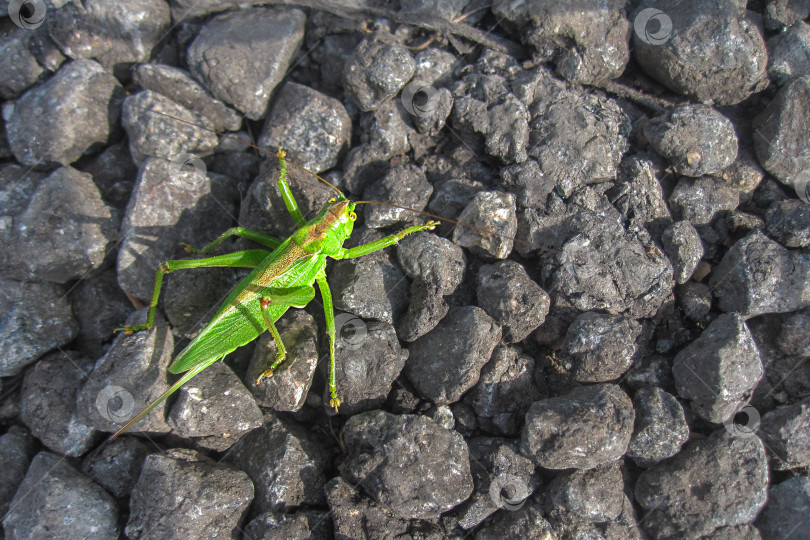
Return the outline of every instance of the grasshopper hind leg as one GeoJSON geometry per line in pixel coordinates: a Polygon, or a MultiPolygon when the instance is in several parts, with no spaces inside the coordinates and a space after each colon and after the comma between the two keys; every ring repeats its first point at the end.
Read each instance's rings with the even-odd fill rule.
{"type": "Polygon", "coordinates": [[[267,289],[265,293],[260,300],[261,313],[267,328],[274,340],[278,351],[275,359],[272,365],[266,370],[260,374],[257,380],[257,386],[263,378],[272,376],[275,369],[287,358],[287,352],[280,335],[269,313],[269,309],[271,305],[279,305],[303,308],[314,298],[315,291],[312,285],[288,289],[267,289]]]}

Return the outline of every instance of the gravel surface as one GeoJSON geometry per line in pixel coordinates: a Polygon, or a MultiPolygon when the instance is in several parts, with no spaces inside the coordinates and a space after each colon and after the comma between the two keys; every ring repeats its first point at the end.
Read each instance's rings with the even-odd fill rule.
{"type": "MultiPolygon", "coordinates": [[[[0,1],[0,463],[0,538],[245,539],[313,538],[810,539],[810,3],[806,0],[284,0],[83,0],[0,1]],[[108,436],[173,384],[170,361],[201,328],[247,271],[231,267],[167,274],[153,329],[126,336],[114,328],[144,322],[156,270],[164,260],[192,258],[180,243],[202,247],[235,225],[284,239],[297,229],[278,191],[279,162],[246,142],[270,150],[283,146],[291,160],[322,176],[352,199],[381,201],[428,213],[443,224],[369,256],[328,263],[327,272],[336,313],[339,414],[329,407],[328,343],[320,295],[304,309],[292,309],[277,323],[289,357],[272,378],[255,382],[278,352],[268,333],[208,368],[117,440],[108,436]]],[[[372,241],[431,218],[392,206],[362,204],[348,248],[372,241]]],[[[288,181],[304,216],[312,217],[335,192],[310,173],[290,165],[288,181]]],[[[247,239],[231,239],[214,254],[257,248],[247,239]]]]}

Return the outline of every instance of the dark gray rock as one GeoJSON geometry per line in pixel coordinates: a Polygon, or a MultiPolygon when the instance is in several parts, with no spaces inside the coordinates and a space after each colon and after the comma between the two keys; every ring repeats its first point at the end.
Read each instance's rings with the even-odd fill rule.
{"type": "Polygon", "coordinates": [[[45,72],[44,68],[39,64],[36,57],[30,49],[32,37],[32,32],[6,22],[0,30],[0,70],[5,74],[0,84],[0,97],[4,100],[11,100],[17,98],[21,93],[40,80],[45,72]]]}
{"type": "Polygon", "coordinates": [[[60,9],[49,11],[47,19],[48,34],[66,54],[73,59],[90,58],[97,60],[104,68],[120,77],[126,77],[131,63],[148,61],[155,47],[165,36],[171,22],[170,9],[165,0],[140,0],[122,3],[111,3],[100,0],[91,0],[81,3],[70,2],[60,9]]]}
{"type": "Polygon", "coordinates": [[[260,512],[273,511],[289,512],[303,505],[323,505],[325,501],[323,488],[325,481],[324,473],[329,463],[329,456],[314,434],[294,423],[265,416],[266,425],[245,435],[227,454],[226,460],[248,473],[255,486],[256,492],[255,509],[260,512]]]}
{"type": "Polygon", "coordinates": [[[421,134],[435,137],[445,126],[454,103],[453,94],[446,88],[436,89],[415,77],[403,90],[401,98],[403,106],[410,114],[415,128],[421,134]]]}
{"type": "Polygon", "coordinates": [[[698,537],[712,532],[719,527],[751,523],[765,504],[767,498],[768,474],[765,448],[757,437],[738,437],[722,429],[715,432],[707,439],[692,442],[675,457],[642,473],[635,484],[635,497],[646,513],[640,524],[653,538],[698,537]]]}
{"type": "Polygon", "coordinates": [[[401,0],[402,12],[411,13],[416,13],[424,15],[437,16],[450,20],[454,19],[460,15],[468,2],[467,0],[401,0]]]}
{"type": "Polygon", "coordinates": [[[541,208],[545,206],[546,198],[554,188],[555,184],[551,178],[545,175],[538,162],[534,159],[529,159],[524,162],[501,168],[501,187],[506,191],[514,195],[518,207],[541,208]]]}
{"type": "Polygon", "coordinates": [[[192,78],[190,73],[178,68],[162,64],[149,64],[138,64],[133,70],[133,81],[145,90],[149,90],[161,94],[176,103],[196,113],[206,126],[219,131],[234,131],[239,129],[242,123],[242,118],[236,111],[210,95],[205,88],[192,78]]]}
{"type": "Polygon", "coordinates": [[[87,456],[82,463],[82,471],[116,498],[124,498],[130,495],[140,475],[145,460],[148,455],[157,451],[155,446],[135,437],[124,436],[110,441],[101,445],[87,456]]]}
{"type": "Polygon", "coordinates": [[[466,306],[452,309],[432,331],[413,342],[409,347],[410,356],[405,366],[405,374],[414,385],[420,395],[440,405],[455,402],[478,381],[481,368],[487,363],[495,347],[501,339],[502,329],[483,309],[473,306],[466,306]]]}
{"type": "Polygon", "coordinates": [[[617,172],[616,180],[613,185],[605,194],[626,221],[628,230],[644,228],[656,239],[660,238],[662,231],[673,222],[668,205],[664,196],[662,184],[669,173],[665,172],[666,165],[663,159],[651,152],[624,157],[617,172]]]}
{"type": "MultiPolygon", "coordinates": [[[[385,202],[420,211],[425,208],[433,191],[433,187],[427,180],[423,171],[418,167],[412,164],[406,163],[392,168],[379,180],[366,188],[363,195],[364,200],[385,202]]],[[[382,228],[397,225],[402,225],[421,221],[422,215],[404,209],[373,204],[363,207],[365,211],[365,223],[368,228],[382,228]]]]}
{"type": "Polygon", "coordinates": [[[703,246],[697,230],[689,221],[678,221],[668,227],[661,236],[664,251],[672,263],[676,283],[681,284],[686,283],[694,272],[703,255],[703,246]]]}
{"type": "Polygon", "coordinates": [[[666,459],[678,453],[683,444],[689,439],[690,431],[685,418],[683,409],[674,396],[657,387],[645,387],[638,390],[634,398],[634,407],[636,414],[634,432],[627,451],[627,456],[633,460],[638,466],[648,467],[666,459]]]}
{"type": "MultiPolygon", "coordinates": [[[[130,335],[118,334],[108,352],[96,362],[95,367],[77,398],[77,409],[82,422],[100,431],[115,432],[148,404],[168,389],[167,368],[171,360],[174,343],[173,337],[162,317],[156,315],[154,328],[149,331],[143,331],[130,335]]],[[[134,426],[133,431],[156,432],[166,432],[170,429],[164,419],[167,407],[165,401],[149,415],[134,426]]],[[[141,310],[131,315],[126,324],[142,324],[146,318],[146,310],[141,310]]]]}
{"type": "Polygon", "coordinates": [[[80,350],[89,358],[99,358],[106,352],[107,346],[113,337],[113,329],[122,326],[132,309],[132,305],[118,286],[114,269],[108,269],[99,274],[94,275],[92,279],[83,279],[72,288],[69,294],[74,313],[80,325],[80,331],[77,342],[80,350]]]}
{"type": "Polygon", "coordinates": [[[699,337],[676,355],[672,369],[674,379],[680,396],[691,401],[691,409],[702,418],[715,423],[723,422],[735,415],[739,408],[747,403],[764,372],[759,351],[742,317],[736,314],[723,314],[714,319],[699,337]]]}
{"type": "Polygon", "coordinates": [[[347,60],[343,72],[343,80],[346,91],[361,111],[374,111],[385,101],[395,96],[412,77],[415,71],[416,65],[409,51],[397,42],[395,38],[384,31],[379,31],[360,42],[347,60]]]}
{"type": "Polygon", "coordinates": [[[462,249],[448,240],[430,232],[421,232],[406,237],[398,244],[397,251],[398,261],[405,273],[409,278],[423,282],[432,287],[436,287],[441,295],[448,295],[453,293],[462,281],[466,262],[466,258],[462,249]]]}
{"type": "Polygon", "coordinates": [[[100,439],[98,431],[80,421],[76,409],[76,396],[89,375],[92,363],[78,353],[71,351],[59,351],[48,355],[40,360],[26,372],[21,391],[22,404],[20,418],[37,438],[50,450],[68,456],[77,457],[87,452],[100,439]]]}
{"type": "Polygon", "coordinates": [[[469,497],[473,489],[467,446],[459,433],[443,428],[430,419],[416,415],[397,416],[379,410],[354,415],[344,426],[343,436],[349,455],[346,471],[349,481],[357,483],[376,501],[400,517],[408,519],[434,518],[456,506],[469,497]]]}
{"type": "Polygon", "coordinates": [[[221,441],[227,448],[236,442],[241,435],[263,424],[263,416],[251,394],[229,367],[223,363],[217,362],[207,368],[181,388],[167,418],[167,424],[179,434],[188,437],[217,437],[225,440],[221,441]]]}
{"type": "Polygon", "coordinates": [[[560,507],[582,519],[594,522],[602,522],[616,519],[622,511],[625,497],[621,466],[619,462],[615,461],[601,465],[589,470],[564,473],[556,477],[546,488],[546,494],[549,500],[548,506],[550,511],[556,507],[560,507]]]}
{"type": "Polygon", "coordinates": [[[810,314],[804,313],[800,313],[790,317],[782,323],[782,328],[779,336],[778,345],[781,350],[787,355],[806,356],[810,356],[810,314]]]}
{"type": "Polygon", "coordinates": [[[629,16],[634,23],[633,42],[634,57],[647,74],[673,91],[705,103],[722,105],[739,103],[766,86],[768,82],[766,75],[767,53],[765,43],[753,17],[746,16],[745,5],[735,0],[690,0],[675,7],[665,0],[643,0],[629,16]],[[655,9],[658,13],[645,10],[655,9]]]}
{"type": "Polygon", "coordinates": [[[530,131],[529,126],[530,114],[526,107],[509,89],[507,81],[499,75],[473,73],[456,82],[453,87],[454,102],[451,117],[453,127],[461,133],[462,139],[467,139],[474,149],[484,151],[488,154],[499,159],[503,164],[520,163],[527,159],[526,147],[529,142],[530,131]]]}
{"type": "Polygon", "coordinates": [[[766,27],[770,30],[775,30],[790,26],[797,22],[810,16],[810,3],[806,0],[768,0],[765,7],[765,12],[764,22],[766,27]]]}
{"type": "Polygon", "coordinates": [[[205,24],[187,50],[189,70],[215,97],[239,110],[252,120],[258,120],[264,116],[273,91],[291,67],[293,56],[303,40],[306,17],[302,11],[293,9],[255,7],[250,9],[238,10],[218,15],[205,24]],[[252,36],[249,41],[244,36],[252,36]]]}
{"type": "Polygon", "coordinates": [[[287,82],[278,90],[272,107],[268,115],[257,144],[274,152],[280,147],[284,147],[292,161],[316,173],[330,169],[338,163],[338,159],[350,147],[352,127],[350,116],[341,102],[307,86],[293,82],[287,82]]]}
{"type": "Polygon", "coordinates": [[[541,56],[553,53],[557,73],[566,80],[583,84],[595,84],[618,77],[623,71],[629,59],[628,35],[630,31],[630,24],[624,14],[624,2],[614,0],[597,5],[585,3],[574,9],[550,0],[523,2],[501,0],[493,3],[493,14],[510,30],[521,36],[523,42],[534,47],[541,56]]]}
{"type": "Polygon", "coordinates": [[[280,320],[275,323],[288,353],[287,360],[274,372],[272,377],[263,379],[257,386],[257,379],[275,360],[278,351],[275,342],[269,333],[262,333],[252,355],[246,377],[246,383],[260,405],[278,411],[299,411],[304,405],[311,386],[319,358],[318,345],[319,341],[318,328],[313,317],[303,310],[291,309],[280,320]]]}
{"type": "Polygon", "coordinates": [[[678,174],[693,177],[716,173],[729,165],[736,160],[738,143],[732,123],[723,115],[711,107],[703,104],[677,106],[664,114],[650,120],[644,127],[644,134],[656,152],[668,159],[678,174]]]}
{"type": "Polygon", "coordinates": [[[114,499],[99,486],[77,471],[61,456],[43,451],[34,458],[22,483],[10,505],[10,509],[3,521],[5,536],[8,540],[28,538],[49,538],[63,540],[79,538],[117,539],[119,535],[118,524],[118,508],[114,499]]]}
{"type": "Polygon", "coordinates": [[[9,144],[17,161],[28,166],[52,166],[56,164],[67,165],[81,157],[84,153],[110,141],[117,128],[123,95],[123,89],[116,79],[93,60],[77,60],[66,64],[44,83],[27,91],[15,102],[6,126],[9,144]]]}
{"type": "Polygon", "coordinates": [[[90,175],[69,167],[60,167],[38,183],[31,194],[27,206],[18,213],[7,214],[3,217],[10,222],[10,231],[0,237],[0,270],[8,278],[30,281],[49,281],[61,283],[84,277],[90,271],[99,269],[104,262],[108,251],[112,249],[120,218],[117,212],[104,204],[100,194],[90,175]]]}
{"type": "Polygon", "coordinates": [[[578,382],[604,382],[617,379],[629,369],[633,362],[638,348],[636,341],[642,330],[640,323],[626,317],[589,312],[578,315],[570,325],[566,334],[560,361],[567,370],[571,371],[578,382]]]}
{"type": "Polygon", "coordinates": [[[334,538],[341,540],[357,539],[366,540],[389,537],[412,537],[428,540],[439,540],[444,537],[443,532],[435,522],[400,518],[361,494],[357,489],[338,476],[329,481],[325,487],[327,499],[334,527],[334,538]]]}
{"type": "Polygon", "coordinates": [[[513,343],[521,341],[544,322],[551,302],[548,294],[535,282],[529,277],[522,265],[516,262],[507,260],[489,265],[483,265],[479,270],[477,292],[478,305],[503,326],[503,338],[505,343],[513,343]]]}
{"type": "Polygon", "coordinates": [[[545,399],[534,403],[527,414],[521,440],[521,452],[538,465],[548,469],[589,469],[620,458],[626,451],[633,432],[634,413],[631,399],[615,384],[596,384],[577,387],[566,395],[545,399]]]}
{"type": "Polygon", "coordinates": [[[485,431],[493,431],[497,434],[514,435],[518,434],[525,415],[532,403],[540,398],[540,393],[534,382],[535,360],[515,347],[500,345],[494,349],[491,359],[482,368],[479,382],[464,396],[464,402],[471,406],[482,422],[488,420],[487,425],[481,425],[485,431]],[[487,430],[489,422],[495,429],[487,430]]]}
{"type": "Polygon", "coordinates": [[[768,233],[783,245],[790,248],[803,248],[810,245],[810,205],[801,200],[791,199],[776,202],[769,206],[765,219],[768,233]]]}
{"type": "Polygon", "coordinates": [[[500,509],[515,511],[522,507],[539,483],[534,474],[534,463],[520,455],[515,442],[499,438],[478,437],[469,440],[471,470],[474,483],[474,492],[457,512],[459,524],[465,531],[474,528],[500,509]]]}
{"type": "MultiPolygon", "coordinates": [[[[395,261],[395,253],[391,250],[385,250],[361,258],[337,261],[332,268],[329,278],[334,301],[334,307],[339,310],[353,313],[364,319],[376,319],[392,324],[407,305],[408,297],[408,284],[404,274],[395,261]]],[[[372,233],[355,235],[360,245],[381,237],[381,235],[372,233]]]]}
{"type": "Polygon", "coordinates": [[[785,184],[797,188],[805,186],[810,174],[810,141],[806,136],[810,128],[810,74],[793,79],[784,85],[764,110],[754,118],[752,126],[754,130],[754,145],[757,157],[763,168],[785,184]]]}
{"type": "Polygon", "coordinates": [[[244,528],[243,537],[252,540],[284,540],[292,538],[306,538],[312,540],[328,540],[332,538],[331,531],[331,524],[332,520],[329,513],[316,511],[304,511],[291,514],[284,514],[276,512],[266,512],[258,516],[247,524],[244,528]]]}
{"type": "Polygon", "coordinates": [[[768,74],[778,85],[782,85],[793,78],[805,75],[810,75],[810,26],[802,21],[798,21],[784,32],[775,35],[767,41],[769,55],[768,74]]]}
{"type": "Polygon", "coordinates": [[[120,246],[117,263],[119,284],[123,290],[142,300],[148,300],[151,296],[155,273],[160,264],[183,253],[180,243],[185,242],[196,247],[202,247],[222,233],[226,224],[230,224],[235,210],[236,189],[230,179],[221,175],[188,169],[176,163],[149,157],[140,167],[138,178],[121,227],[122,242],[120,246]]]}
{"type": "Polygon", "coordinates": [[[130,499],[130,515],[125,530],[126,537],[136,539],[174,539],[232,537],[239,531],[254,495],[254,488],[247,474],[230,466],[208,460],[188,450],[171,450],[164,454],[153,454],[147,457],[130,499]],[[180,499],[174,493],[184,493],[180,499]]]}
{"type": "Polygon", "coordinates": [[[449,311],[449,304],[445,301],[441,291],[419,279],[411,282],[410,299],[407,312],[400,318],[396,330],[399,338],[407,342],[412,342],[434,329],[449,311]]]}
{"type": "Polygon", "coordinates": [[[756,522],[757,527],[765,539],[770,538],[795,538],[799,540],[805,540],[810,537],[810,519],[810,478],[804,477],[794,477],[773,486],[768,492],[768,503],[756,522]]]}
{"type": "Polygon", "coordinates": [[[793,469],[810,465],[810,397],[786,407],[780,407],[767,413],[762,417],[759,434],[771,453],[773,467],[778,470],[793,469]]]}
{"type": "Polygon", "coordinates": [[[735,210],[739,204],[739,192],[723,180],[710,176],[702,176],[697,178],[681,177],[669,198],[669,202],[673,215],[677,219],[689,221],[693,225],[709,225],[721,212],[735,210]]]}
{"type": "Polygon", "coordinates": [[[0,376],[6,377],[18,374],[28,365],[50,350],[70,343],[79,334],[79,326],[72,313],[66,290],[59,285],[46,283],[27,283],[8,280],[0,277],[0,311],[4,314],[0,323],[0,376]]]}
{"type": "Polygon", "coordinates": [[[763,540],[759,530],[752,525],[738,525],[740,526],[724,527],[717,529],[712,533],[701,537],[702,540],[763,540]]]}
{"type": "Polygon", "coordinates": [[[754,232],[739,240],[730,248],[712,274],[709,284],[719,302],[720,308],[726,312],[737,312],[744,316],[751,316],[769,313],[781,313],[793,311],[810,305],[810,281],[807,276],[810,271],[810,261],[807,255],[797,252],[791,252],[768,238],[759,231],[754,232]]]}
{"type": "Polygon", "coordinates": [[[137,168],[132,160],[127,141],[124,140],[106,147],[102,152],[77,165],[80,171],[91,174],[94,182],[101,192],[103,200],[109,203],[117,209],[123,209],[129,199],[137,172],[137,168]]]}
{"type": "Polygon", "coordinates": [[[475,540],[497,540],[505,538],[528,538],[547,539],[554,538],[555,531],[551,524],[544,518],[542,506],[534,504],[527,504],[517,511],[511,512],[500,512],[493,518],[476,531],[475,540]]]}
{"type": "MultiPolygon", "coordinates": [[[[408,358],[408,351],[401,348],[394,328],[388,323],[377,321],[365,322],[353,315],[343,313],[336,315],[336,367],[335,372],[338,395],[341,402],[340,414],[351,415],[381,407],[390,392],[393,384],[403,368],[408,358]]],[[[328,388],[324,388],[324,403],[329,404],[328,388]]]]}
{"type": "Polygon", "coordinates": [[[130,151],[133,161],[142,168],[147,157],[157,157],[169,160],[180,160],[176,168],[183,172],[183,164],[190,159],[187,154],[196,154],[203,155],[211,152],[218,143],[218,136],[205,128],[206,121],[204,117],[160,94],[149,89],[129,96],[123,101],[122,116],[122,124],[128,135],[130,151]]]}
{"type": "Polygon", "coordinates": [[[513,194],[494,191],[478,192],[470,203],[465,207],[458,219],[458,223],[453,231],[453,242],[469,249],[475,254],[490,260],[495,259],[505,259],[511,253],[517,229],[516,206],[513,194]]]}
{"type": "Polygon", "coordinates": [[[0,508],[0,515],[6,516],[15,493],[25,477],[31,461],[35,453],[35,441],[32,435],[25,429],[19,426],[11,426],[6,433],[0,436],[0,457],[3,463],[2,473],[0,473],[0,508]]]}

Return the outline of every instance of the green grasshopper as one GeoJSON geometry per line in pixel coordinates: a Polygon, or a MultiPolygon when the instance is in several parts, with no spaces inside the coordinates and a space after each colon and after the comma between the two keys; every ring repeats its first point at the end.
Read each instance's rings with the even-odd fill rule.
{"type": "Polygon", "coordinates": [[[213,267],[236,267],[253,269],[227,298],[212,319],[180,353],[169,367],[172,374],[185,373],[182,377],[114,434],[114,438],[126,431],[196,375],[237,348],[253,341],[265,330],[269,331],[275,342],[278,352],[272,365],[259,376],[257,383],[269,376],[286,359],[287,353],[275,323],[290,307],[304,308],[314,298],[316,281],[322,298],[330,350],[329,385],[330,405],[337,412],[340,402],[337,393],[335,374],[335,320],[331,295],[325,272],[327,257],[335,259],[350,259],[370,254],[395,244],[406,236],[416,232],[435,229],[439,222],[431,220],[424,224],[407,228],[396,234],[349,249],[343,247],[344,242],[350,237],[356,217],[354,211],[356,203],[349,200],[335,187],[339,197],[330,199],[310,222],[305,220],[297,204],[286,179],[287,161],[283,150],[279,150],[280,175],[277,184],[285,204],[298,229],[285,241],[239,227],[229,229],[202,250],[185,245],[187,251],[200,254],[208,253],[229,238],[236,236],[254,241],[270,249],[249,250],[195,260],[168,260],[161,265],[156,274],[146,324],[125,326],[116,330],[128,334],[152,328],[164,274],[178,270],[213,267]]]}

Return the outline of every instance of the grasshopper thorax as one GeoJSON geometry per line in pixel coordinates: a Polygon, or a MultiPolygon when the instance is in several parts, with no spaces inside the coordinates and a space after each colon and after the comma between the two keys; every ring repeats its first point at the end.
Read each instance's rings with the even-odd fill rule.
{"type": "Polygon", "coordinates": [[[293,239],[301,248],[310,253],[320,252],[328,255],[337,253],[346,239],[350,237],[356,217],[354,211],[355,203],[342,196],[329,200],[315,218],[294,234],[293,239]]]}

